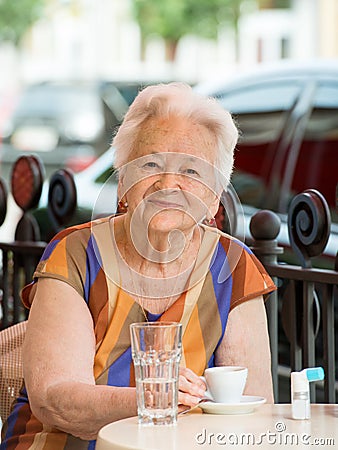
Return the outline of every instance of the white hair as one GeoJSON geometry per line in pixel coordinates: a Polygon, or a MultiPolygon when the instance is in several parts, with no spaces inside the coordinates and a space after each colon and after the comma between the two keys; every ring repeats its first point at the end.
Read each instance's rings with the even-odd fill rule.
{"type": "Polygon", "coordinates": [[[138,138],[138,134],[144,123],[151,118],[168,118],[172,116],[185,118],[204,126],[215,136],[217,144],[217,155],[216,160],[217,168],[225,179],[222,184],[224,189],[230,181],[234,160],[234,151],[238,137],[238,132],[230,113],[222,108],[217,100],[199,95],[188,85],[184,83],[171,83],[148,86],[139,93],[131,105],[113,141],[115,149],[115,157],[114,166],[118,170],[125,164],[131,160],[132,153],[138,138]]]}

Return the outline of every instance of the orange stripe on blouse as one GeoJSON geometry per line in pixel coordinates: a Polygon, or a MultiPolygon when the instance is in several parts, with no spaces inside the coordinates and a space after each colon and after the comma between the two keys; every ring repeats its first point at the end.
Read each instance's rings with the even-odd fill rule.
{"type": "Polygon", "coordinates": [[[205,352],[205,348],[202,330],[199,319],[198,308],[196,304],[193,310],[185,332],[182,339],[182,343],[184,352],[186,367],[188,367],[192,370],[198,375],[202,375],[207,364],[205,352]]]}
{"type": "Polygon", "coordinates": [[[245,282],[243,286],[243,292],[242,297],[245,298],[249,295],[250,295],[254,292],[261,292],[263,287],[264,290],[264,284],[262,287],[262,279],[257,277],[258,270],[256,265],[251,264],[251,255],[246,253],[245,256],[245,262],[246,278],[245,282]]]}
{"type": "Polygon", "coordinates": [[[183,314],[185,303],[186,296],[186,292],[184,292],[175,302],[173,305],[171,305],[169,309],[163,313],[159,320],[162,321],[167,321],[180,322],[183,314]]]}
{"type": "Polygon", "coordinates": [[[53,252],[53,258],[49,258],[46,262],[43,269],[41,270],[42,272],[55,273],[68,279],[68,265],[64,263],[67,259],[67,254],[66,247],[67,239],[65,239],[60,241],[58,245],[55,248],[53,252]]]}
{"type": "Polygon", "coordinates": [[[127,318],[134,304],[133,300],[126,294],[120,289],[118,296],[115,310],[111,321],[108,327],[107,332],[100,347],[97,352],[95,357],[94,364],[94,376],[96,380],[106,367],[106,365],[113,348],[114,348],[118,341],[119,337],[124,325],[127,318]],[[123,305],[123,307],[118,307],[118,305],[123,305]]]}

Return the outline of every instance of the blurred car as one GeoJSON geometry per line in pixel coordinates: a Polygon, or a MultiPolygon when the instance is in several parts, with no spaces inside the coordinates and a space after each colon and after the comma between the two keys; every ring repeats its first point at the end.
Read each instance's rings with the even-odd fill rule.
{"type": "Polygon", "coordinates": [[[56,170],[65,166],[76,172],[81,170],[88,166],[101,154],[105,151],[110,144],[115,126],[119,124],[128,107],[127,101],[112,83],[98,82],[44,82],[29,86],[23,90],[12,113],[2,125],[0,131],[2,144],[0,148],[1,174],[7,181],[9,180],[11,167],[20,154],[33,152],[39,156],[44,164],[47,177],[56,170]]]}
{"type": "Polygon", "coordinates": [[[120,124],[129,106],[139,91],[147,85],[160,82],[159,80],[143,79],[134,80],[99,80],[90,82],[70,81],[47,81],[27,86],[16,99],[10,112],[7,107],[6,116],[1,114],[3,109],[0,101],[0,160],[1,164],[0,175],[9,183],[12,165],[21,154],[34,153],[39,156],[44,164],[47,178],[56,170],[63,167],[71,168],[74,172],[79,172],[88,166],[109,147],[116,127],[120,124]]]}
{"type": "MultiPolygon", "coordinates": [[[[338,183],[338,61],[320,61],[305,63],[295,63],[287,61],[268,67],[260,66],[250,73],[238,76],[233,80],[204,83],[194,87],[198,92],[215,98],[228,110],[233,114],[240,131],[240,137],[235,156],[235,169],[232,182],[242,204],[252,208],[252,214],[256,209],[267,208],[279,213],[284,224],[291,199],[298,193],[310,188],[316,189],[324,195],[330,207],[333,221],[332,228],[332,235],[338,236],[338,216],[336,206],[336,187],[338,183]]],[[[333,267],[333,260],[338,248],[337,240],[331,236],[327,250],[333,267]]],[[[283,225],[279,240],[288,248],[287,228],[283,225]]],[[[324,258],[313,262],[321,264],[324,258]]]]}

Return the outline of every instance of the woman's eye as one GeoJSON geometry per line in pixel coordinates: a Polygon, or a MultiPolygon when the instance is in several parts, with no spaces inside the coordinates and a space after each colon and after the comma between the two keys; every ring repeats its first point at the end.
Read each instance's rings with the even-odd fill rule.
{"type": "Polygon", "coordinates": [[[155,169],[159,168],[159,166],[156,162],[152,161],[150,161],[148,162],[143,165],[143,168],[148,169],[155,169]]]}
{"type": "Polygon", "coordinates": [[[184,173],[188,175],[197,176],[199,175],[197,171],[196,170],[191,168],[186,168],[188,169],[184,169],[183,172],[184,173]]]}

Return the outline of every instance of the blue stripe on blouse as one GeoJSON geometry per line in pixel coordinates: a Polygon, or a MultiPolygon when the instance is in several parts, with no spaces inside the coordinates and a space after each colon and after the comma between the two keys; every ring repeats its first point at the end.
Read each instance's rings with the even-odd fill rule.
{"type": "Polygon", "coordinates": [[[84,289],[84,296],[87,304],[89,300],[89,294],[91,287],[95,281],[96,278],[102,266],[102,262],[99,250],[97,244],[93,235],[91,235],[88,241],[86,252],[86,273],[84,289]]]}
{"type": "Polygon", "coordinates": [[[124,387],[130,385],[130,367],[132,363],[131,349],[129,346],[122,355],[109,367],[107,384],[111,386],[115,386],[124,387]]]}
{"type": "Polygon", "coordinates": [[[44,261],[48,259],[60,241],[60,239],[56,239],[56,240],[50,242],[46,247],[44,251],[40,261],[44,261]]]}
{"type": "Polygon", "coordinates": [[[215,251],[217,256],[213,259],[213,263],[210,270],[212,276],[214,292],[215,294],[221,321],[222,327],[222,334],[220,340],[217,345],[216,350],[219,344],[223,337],[225,330],[227,322],[230,309],[230,305],[232,292],[233,281],[230,272],[228,260],[227,255],[224,248],[220,242],[219,242],[215,251]],[[225,277],[219,275],[222,273],[222,272],[225,277]]]}

